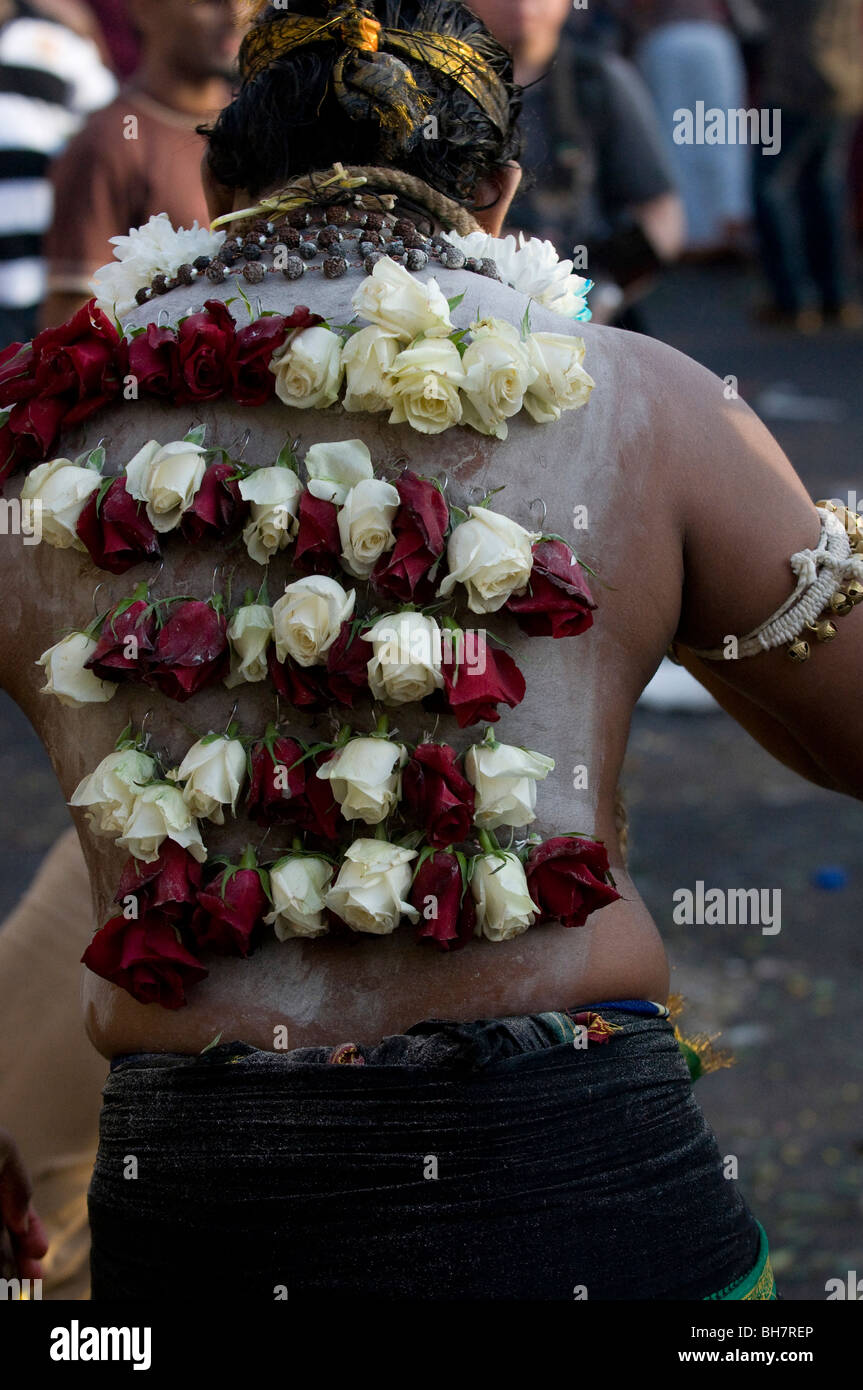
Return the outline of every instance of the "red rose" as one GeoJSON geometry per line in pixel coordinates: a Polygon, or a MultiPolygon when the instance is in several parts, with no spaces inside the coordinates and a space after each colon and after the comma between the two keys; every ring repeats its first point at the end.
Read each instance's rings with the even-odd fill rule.
{"type": "Polygon", "coordinates": [[[248,504],[241,498],[235,464],[224,462],[213,464],[206,469],[201,485],[190,507],[183,515],[180,525],[180,530],[185,540],[197,545],[206,538],[217,539],[227,536],[241,524],[248,510],[248,504]]]}
{"type": "Polygon", "coordinates": [[[459,949],[473,936],[476,923],[475,903],[469,890],[464,892],[461,868],[455,856],[438,850],[424,861],[418,871],[408,894],[408,900],[421,914],[416,938],[433,940],[445,950],[459,949]]]}
{"type": "Polygon", "coordinates": [[[294,551],[294,567],[302,575],[319,573],[331,576],[338,571],[341,542],[337,523],[338,509],[335,504],[327,500],[314,498],[307,490],[301,494],[298,512],[298,527],[294,551]]]}
{"type": "Polygon", "coordinates": [[[35,375],[35,371],[37,359],[31,343],[16,342],[11,344],[0,353],[0,408],[6,408],[12,405],[29,399],[38,392],[35,375]]]}
{"type": "Polygon", "coordinates": [[[300,763],[304,753],[302,746],[297,740],[284,737],[275,737],[268,748],[266,741],[255,742],[250,752],[251,772],[246,802],[249,816],[259,824],[268,825],[293,820],[297,800],[305,790],[306,764],[300,763]]]}
{"type": "Polygon", "coordinates": [[[159,559],[160,553],[157,535],[147,515],[145,503],[135,501],[126,489],[124,476],[114,479],[99,500],[99,490],[93,492],[85,504],[76,527],[77,534],[85,545],[95,565],[114,574],[121,574],[145,560],[159,559]]]}
{"type": "Polygon", "coordinates": [[[446,706],[461,728],[479,722],[497,722],[500,716],[496,706],[501,702],[512,708],[518,705],[524,697],[526,688],[524,677],[512,657],[504,651],[492,648],[485,634],[481,634],[479,643],[455,642],[449,656],[445,645],[442,668],[446,706]],[[484,651],[484,662],[480,659],[484,651]]]}
{"type": "Polygon", "coordinates": [[[229,672],[230,659],[226,619],[207,602],[193,600],[181,603],[157,634],[152,662],[146,676],[146,681],[171,699],[184,701],[205,685],[220,679],[229,672]]]}
{"type": "Polygon", "coordinates": [[[128,371],[137,381],[139,389],[149,395],[172,400],[177,393],[179,377],[179,344],[175,329],[150,323],[144,332],[132,339],[128,346],[128,371]]]}
{"type": "Polygon", "coordinates": [[[118,683],[143,679],[147,667],[153,653],[156,634],[156,619],[148,603],[141,599],[131,604],[122,612],[118,612],[119,604],[106,618],[95,650],[84,665],[101,679],[118,683]],[[125,655],[127,648],[135,655],[125,655]]]}
{"type": "Polygon", "coordinates": [[[246,957],[250,954],[252,937],[269,905],[257,869],[225,867],[198,894],[198,905],[192,917],[190,928],[198,947],[223,955],[238,955],[246,957]]]}
{"type": "Polygon", "coordinates": [[[127,991],[141,1004],[160,1003],[164,1008],[177,1009],[186,1004],[185,989],[206,977],[208,972],[197,957],[184,946],[175,923],[158,912],[152,911],[131,922],[121,915],[113,918],[98,931],[80,959],[94,973],[127,991]]]}
{"type": "Polygon", "coordinates": [[[324,685],[324,668],[320,666],[310,667],[302,667],[289,656],[281,664],[277,659],[274,647],[271,646],[268,653],[268,668],[270,677],[276,690],[288,703],[297,708],[315,711],[324,709],[330,700],[329,692],[324,685]]]}
{"type": "Polygon", "coordinates": [[[471,832],[475,803],[475,789],[461,772],[453,749],[447,745],[422,742],[413,752],[402,773],[402,801],[412,817],[424,831],[430,844],[441,849],[464,840],[471,832]]]}
{"type": "Polygon", "coordinates": [[[565,927],[582,927],[591,913],[619,899],[621,895],[605,880],[610,867],[605,846],[592,840],[571,836],[552,838],[532,849],[525,867],[530,897],[540,910],[540,922],[558,918],[565,927]]]}
{"type": "Polygon", "coordinates": [[[68,410],[68,404],[63,398],[54,396],[44,398],[38,397],[18,404],[12,410],[7,423],[15,442],[16,456],[24,461],[38,463],[43,461],[53,454],[61,426],[68,410]]]}
{"type": "Polygon", "coordinates": [[[202,882],[203,866],[186,850],[169,838],[162,842],[157,860],[148,865],[132,857],[124,867],[114,901],[122,905],[127,897],[136,898],[138,913],[159,909],[164,916],[180,922],[187,919],[197,900],[197,894],[202,882]]]}
{"type": "Polygon", "coordinates": [[[409,470],[405,471],[395,484],[400,497],[400,506],[393,523],[396,545],[379,560],[372,574],[372,583],[379,593],[402,602],[416,601],[425,602],[434,597],[435,587],[429,577],[429,572],[442,555],[449,516],[447,504],[440,490],[434,483],[420,478],[409,470]]]}
{"type": "Polygon", "coordinates": [[[326,653],[326,686],[333,700],[340,704],[353,708],[359,696],[368,693],[368,662],[372,655],[372,646],[350,622],[343,622],[338,636],[326,653]]]}
{"type": "Polygon", "coordinates": [[[268,368],[273,355],[283,344],[288,333],[287,320],[279,314],[259,317],[236,333],[236,353],[231,366],[231,387],[234,400],[242,406],[257,406],[265,404],[275,393],[275,376],[268,368]]]}
{"type": "Polygon", "coordinates": [[[15,437],[7,425],[0,427],[0,494],[6,481],[16,470],[22,461],[17,454],[15,437]]]}
{"type": "Polygon", "coordinates": [[[217,300],[207,300],[202,311],[189,316],[179,326],[178,335],[179,403],[220,398],[230,378],[236,335],[234,320],[224,303],[217,300]]]}
{"type": "Polygon", "coordinates": [[[122,379],[120,367],[124,354],[117,329],[105,313],[92,300],[62,325],[44,330],[33,339],[33,350],[36,360],[35,384],[41,398],[61,395],[68,396],[66,422],[68,426],[86,419],[119,393],[122,379]]]}
{"type": "Polygon", "coordinates": [[[524,595],[512,595],[505,606],[516,618],[520,627],[531,636],[568,637],[578,635],[593,625],[592,610],[596,607],[584,576],[584,572],[569,547],[561,540],[535,542],[532,548],[533,564],[528,587],[524,595]]]}

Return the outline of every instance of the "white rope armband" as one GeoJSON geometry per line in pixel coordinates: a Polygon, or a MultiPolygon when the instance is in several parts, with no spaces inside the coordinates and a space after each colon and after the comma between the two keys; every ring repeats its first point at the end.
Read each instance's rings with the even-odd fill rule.
{"type": "Polygon", "coordinates": [[[773,615],[745,636],[728,638],[722,648],[703,650],[692,649],[695,656],[705,660],[742,659],[785,645],[789,658],[799,663],[809,660],[811,647],[806,635],[811,633],[819,642],[830,641],[838,635],[833,618],[846,616],[863,598],[863,520],[856,514],[833,502],[819,502],[817,507],[821,520],[821,535],[817,547],[796,553],[790,559],[791,569],[797,579],[796,589],[773,615]]]}

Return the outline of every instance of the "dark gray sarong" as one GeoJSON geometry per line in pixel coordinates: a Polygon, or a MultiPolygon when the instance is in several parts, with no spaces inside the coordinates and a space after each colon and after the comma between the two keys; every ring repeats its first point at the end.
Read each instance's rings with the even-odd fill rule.
{"type": "Polygon", "coordinates": [[[89,1193],[93,1299],[156,1300],[313,1298],[587,1300],[704,1299],[747,1275],[757,1260],[760,1230],[733,1181],[725,1179],[716,1142],[692,1094],[689,1073],[668,1020],[594,1005],[619,1031],[582,1049],[565,1040],[567,1014],[545,1014],[464,1024],[429,1020],[374,1047],[306,1048],[271,1053],[240,1043],[222,1044],[200,1055],[142,1054],[116,1059],[103,1092],[99,1151],[89,1193]],[[338,1059],[363,1065],[323,1065],[338,1059]]]}

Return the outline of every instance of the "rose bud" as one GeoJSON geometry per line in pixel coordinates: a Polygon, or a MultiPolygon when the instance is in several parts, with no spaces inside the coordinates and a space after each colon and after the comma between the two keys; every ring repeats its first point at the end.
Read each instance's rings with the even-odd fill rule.
{"type": "Polygon", "coordinates": [[[559,836],[535,846],[529,854],[526,869],[530,895],[540,910],[542,922],[558,918],[565,927],[582,927],[590,914],[619,899],[621,895],[607,881],[609,862],[606,847],[598,842],[574,836],[559,836]]]}
{"type": "Polygon", "coordinates": [[[291,656],[302,667],[322,665],[326,662],[326,653],[340,635],[343,623],[351,618],[356,600],[356,590],[346,591],[338,581],[323,575],[311,575],[287,584],[284,593],[273,606],[274,635],[276,654],[280,662],[291,656]]]}
{"type": "Polygon", "coordinates": [[[258,318],[236,332],[235,355],[230,367],[230,381],[233,398],[239,404],[245,406],[259,406],[264,404],[275,394],[275,378],[268,368],[272,354],[284,344],[288,330],[285,318],[279,315],[269,315],[258,318]]]}
{"type": "Polygon", "coordinates": [[[392,812],[398,803],[401,793],[401,770],[407,758],[405,746],[377,737],[358,737],[351,740],[337,749],[333,757],[317,770],[317,777],[330,783],[333,795],[340,806],[342,815],[347,820],[359,819],[368,825],[380,825],[392,812]]]}
{"type": "Polygon", "coordinates": [[[190,747],[176,772],[170,774],[172,780],[183,783],[182,796],[193,816],[208,819],[215,824],[224,825],[224,806],[229,806],[233,816],[246,769],[245,749],[240,741],[226,734],[214,738],[208,736],[197,741],[190,747]]]}
{"type": "Polygon", "coordinates": [[[110,318],[92,302],[85,305],[64,324],[44,330],[34,338],[33,348],[38,364],[35,375],[38,392],[41,398],[62,395],[74,402],[70,410],[67,405],[66,423],[70,425],[86,419],[119,393],[122,378],[119,368],[123,356],[119,335],[110,318]]]}
{"type": "Polygon", "coordinates": [[[68,413],[68,404],[63,397],[47,397],[24,401],[14,406],[7,422],[7,426],[14,440],[16,457],[26,462],[41,462],[54,452],[61,427],[68,413]]]}
{"type": "Polygon", "coordinates": [[[186,1004],[186,989],[206,977],[208,972],[197,957],[182,944],[174,922],[152,910],[137,920],[128,920],[122,915],[113,918],[97,932],[81,959],[92,972],[129,992],[141,1004],[157,1003],[168,1009],[177,1009],[186,1004]]]}
{"type": "Polygon", "coordinates": [[[365,640],[371,645],[372,655],[368,663],[368,684],[373,698],[389,705],[397,705],[419,701],[444,687],[441,669],[442,646],[441,633],[435,620],[419,612],[410,610],[399,613],[385,615],[364,633],[365,640]]]}
{"type": "Polygon", "coordinates": [[[31,343],[13,342],[0,352],[0,409],[5,409],[30,399],[39,392],[35,373],[39,361],[31,343]]]}
{"type": "Polygon", "coordinates": [[[468,606],[474,613],[487,613],[500,610],[514,592],[522,592],[527,586],[531,572],[533,543],[540,539],[539,533],[531,533],[508,517],[481,506],[470,506],[468,519],[455,527],[450,536],[447,547],[448,572],[437,590],[439,597],[448,597],[458,582],[465,586],[468,606]]]}
{"type": "Polygon", "coordinates": [[[87,500],[98,491],[104,479],[96,469],[80,466],[65,458],[57,458],[33,469],[25,479],[21,492],[21,500],[35,503],[41,515],[42,535],[46,543],[56,548],[71,548],[83,552],[85,548],[77,533],[77,525],[87,500]]]}
{"type": "Polygon", "coordinates": [[[392,390],[388,373],[402,345],[399,338],[375,325],[370,325],[352,334],[342,349],[342,360],[345,371],[345,393],[343,405],[346,412],[379,412],[392,407],[392,390]]]}
{"type": "Polygon", "coordinates": [[[95,650],[85,663],[85,667],[102,680],[120,682],[143,679],[145,669],[153,653],[156,630],[156,620],[151,607],[145,600],[140,599],[127,605],[118,604],[105,620],[95,650]]]}
{"type": "Polygon", "coordinates": [[[144,332],[132,339],[128,346],[128,372],[137,380],[139,391],[155,397],[173,400],[177,393],[179,381],[178,340],[174,329],[150,323],[144,332]]]}
{"type": "Polygon", "coordinates": [[[474,935],[476,924],[476,910],[471,893],[463,893],[464,884],[460,865],[455,855],[439,850],[424,860],[415,877],[407,898],[419,913],[421,924],[417,932],[417,939],[432,939],[444,949],[456,949],[464,945],[474,935]]]}
{"type": "Polygon", "coordinates": [[[487,853],[475,860],[470,886],[476,904],[477,918],[475,934],[494,942],[506,941],[521,934],[534,924],[538,915],[537,906],[532,900],[527,886],[524,867],[516,854],[509,852],[487,853]]]}
{"type": "Polygon", "coordinates": [[[379,560],[371,576],[374,587],[380,594],[405,602],[428,602],[434,597],[434,586],[428,574],[443,553],[449,516],[447,504],[440,490],[434,483],[420,478],[408,469],[395,483],[401,502],[393,524],[396,541],[395,548],[379,560]]]}
{"type": "Polygon", "coordinates": [[[554,768],[554,760],[546,755],[516,746],[487,741],[470,747],[465,756],[465,774],[476,790],[475,821],[478,828],[488,830],[500,827],[521,827],[534,822],[536,813],[537,782],[543,781],[554,768]]]}
{"type": "Polygon", "coordinates": [[[294,555],[294,567],[302,576],[314,573],[332,576],[338,568],[341,545],[337,519],[338,510],[334,502],[314,497],[309,491],[304,491],[300,498],[298,513],[298,526],[294,555]]]}
{"type": "Polygon", "coordinates": [[[326,906],[339,921],[357,932],[387,936],[397,928],[403,915],[416,924],[419,913],[405,899],[410,887],[411,873],[410,862],[417,857],[415,851],[378,839],[360,839],[353,842],[346,852],[337,877],[325,895],[326,906]]]}
{"type": "Polygon", "coordinates": [[[309,855],[293,855],[282,859],[270,868],[269,875],[274,910],[264,918],[265,925],[273,925],[276,937],[281,941],[299,937],[316,938],[329,932],[328,923],[324,920],[325,896],[333,878],[334,868],[327,860],[309,855]]]}
{"type": "Polygon", "coordinates": [[[268,651],[268,670],[276,692],[295,708],[313,711],[323,710],[330,701],[330,694],[324,683],[324,673],[322,667],[301,667],[290,655],[280,662],[273,647],[268,651]]]}
{"type": "Polygon", "coordinates": [[[171,839],[203,863],[206,858],[206,850],[201,838],[198,823],[189,810],[179,789],[169,782],[156,782],[138,789],[116,844],[137,858],[147,863],[155,862],[166,839],[171,839]]]}
{"type": "Polygon", "coordinates": [[[207,602],[192,600],[181,603],[159,631],[156,641],[152,663],[146,677],[148,683],[170,698],[183,702],[207,684],[220,679],[228,673],[230,661],[226,619],[207,602]]]}
{"type": "Polygon", "coordinates": [[[188,509],[183,513],[180,523],[180,531],[185,540],[197,545],[205,539],[222,539],[228,536],[241,525],[248,510],[240,494],[235,464],[221,461],[206,468],[202,481],[188,509]]]}
{"type": "Polygon", "coordinates": [[[16,470],[23,460],[19,460],[16,454],[15,440],[7,425],[0,426],[0,493],[2,493],[4,483],[16,470]]]}
{"type": "Polygon", "coordinates": [[[336,840],[344,828],[339,805],[336,801],[329,781],[318,777],[318,770],[334,757],[334,752],[324,752],[306,763],[306,783],[304,795],[298,802],[299,812],[295,821],[296,827],[312,834],[326,844],[336,840]]]}
{"type": "Polygon", "coordinates": [[[126,487],[132,497],[145,503],[148,517],[155,530],[160,533],[171,531],[178,526],[184,514],[192,505],[205,475],[204,448],[200,445],[185,439],[173,441],[163,446],[153,439],[147,442],[129,462],[126,469],[126,487]]]}
{"type": "Polygon", "coordinates": [[[308,476],[308,492],[314,499],[331,501],[339,508],[344,504],[350,491],[361,482],[374,479],[374,470],[369,449],[360,439],[351,439],[311,445],[304,460],[308,476]]]}
{"type": "Polygon", "coordinates": [[[116,693],[116,685],[99,678],[87,668],[90,658],[97,650],[96,641],[81,631],[72,633],[44,652],[35,664],[44,667],[47,679],[40,693],[52,694],[64,705],[70,707],[81,707],[88,704],[108,702],[116,693]]]}
{"type": "Polygon", "coordinates": [[[243,530],[243,539],[250,558],[264,566],[280,550],[285,549],[295,534],[297,526],[296,516],[303,487],[293,469],[283,465],[256,469],[239,483],[239,490],[242,500],[249,504],[250,519],[243,530]]]}
{"type": "Polygon", "coordinates": [[[217,954],[248,956],[251,950],[252,937],[269,905],[258,868],[249,866],[254,863],[254,854],[247,850],[239,867],[228,866],[217,874],[198,895],[198,906],[191,920],[191,930],[198,948],[210,950],[217,954]]]}
{"type": "Polygon", "coordinates": [[[304,755],[304,748],[297,740],[278,736],[265,740],[253,744],[250,754],[251,772],[246,804],[249,816],[259,824],[268,825],[294,820],[299,808],[298,803],[305,789],[307,764],[300,761],[304,755]]]}
{"type": "Polygon", "coordinates": [[[266,604],[248,603],[235,610],[228,626],[227,633],[231,647],[231,670],[224,682],[229,689],[245,683],[256,683],[266,679],[268,667],[268,651],[273,635],[272,609],[266,604]]]}
{"type": "Polygon", "coordinates": [[[114,751],[101,760],[93,772],[82,778],[69,801],[70,806],[85,808],[91,831],[95,835],[113,837],[121,833],[128,820],[137,796],[157,773],[155,760],[135,747],[126,747],[114,751]]]}
{"type": "Polygon", "coordinates": [[[225,304],[216,300],[207,300],[203,311],[191,315],[181,322],[178,329],[178,360],[179,384],[175,402],[180,403],[216,399],[221,396],[230,378],[236,338],[234,320],[225,304]]]}
{"type": "Polygon", "coordinates": [[[391,527],[399,506],[399,496],[395,488],[384,480],[373,478],[363,480],[352,487],[338,513],[337,519],[341,543],[341,559],[344,567],[355,578],[368,578],[383,554],[394,546],[395,538],[391,527]]]}
{"type": "Polygon", "coordinates": [[[421,743],[413,752],[402,774],[402,795],[405,808],[411,820],[423,829],[430,845],[440,848],[459,843],[471,833],[475,801],[475,790],[459,768],[454,750],[446,744],[421,743]]]}
{"type": "Polygon", "coordinates": [[[332,699],[338,703],[353,708],[359,697],[368,693],[368,665],[372,652],[371,645],[350,622],[346,621],[342,623],[339,635],[326,652],[326,674],[325,685],[332,699]]]}
{"type": "Polygon", "coordinates": [[[579,635],[593,624],[592,610],[596,607],[584,576],[584,572],[569,547],[562,540],[541,541],[533,546],[533,566],[527,590],[522,595],[511,595],[505,608],[515,616],[520,627],[531,636],[569,637],[579,635]]]}
{"type": "Polygon", "coordinates": [[[96,491],[91,493],[77,521],[76,531],[95,565],[114,574],[121,574],[142,561],[161,558],[157,535],[147,515],[145,504],[134,499],[127,491],[124,476],[114,478],[104,492],[96,491]]]}
{"type": "Polygon", "coordinates": [[[505,651],[492,648],[483,632],[480,651],[484,651],[483,661],[465,659],[473,655],[466,643],[456,642],[449,654],[445,647],[442,668],[446,709],[455,716],[460,729],[478,722],[496,722],[501,718],[496,705],[503,703],[512,708],[518,705],[524,697],[526,689],[524,677],[513,658],[505,651]]]}
{"type": "Polygon", "coordinates": [[[168,838],[163,842],[156,860],[148,865],[134,858],[128,860],[123,870],[114,901],[124,906],[127,898],[136,899],[138,916],[157,908],[167,917],[181,922],[188,917],[197,900],[197,894],[202,882],[203,866],[187,851],[168,838]]]}

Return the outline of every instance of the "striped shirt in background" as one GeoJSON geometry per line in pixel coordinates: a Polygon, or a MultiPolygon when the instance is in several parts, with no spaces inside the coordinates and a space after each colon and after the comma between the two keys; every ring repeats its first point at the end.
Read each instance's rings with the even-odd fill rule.
{"type": "Polygon", "coordinates": [[[42,237],[52,221],[53,199],[47,169],[88,114],[109,102],[117,91],[115,79],[102,63],[96,45],[58,23],[42,19],[28,4],[18,3],[15,16],[0,28],[0,348],[16,338],[30,338],[36,330],[36,311],[45,293],[46,274],[42,254],[42,237]]]}

